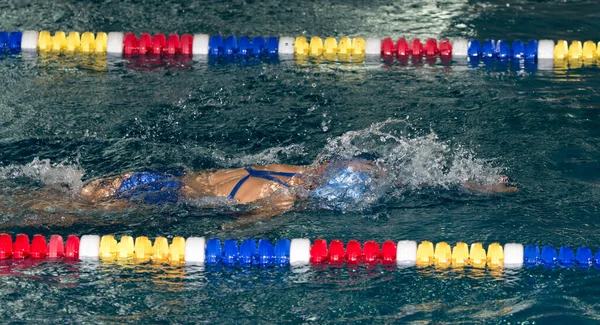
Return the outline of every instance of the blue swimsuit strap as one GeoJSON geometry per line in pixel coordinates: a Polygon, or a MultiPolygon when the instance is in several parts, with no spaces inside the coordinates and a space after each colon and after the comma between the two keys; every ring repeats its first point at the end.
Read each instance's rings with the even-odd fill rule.
{"type": "Polygon", "coordinates": [[[248,174],[239,180],[232,190],[228,196],[229,199],[234,199],[238,191],[245,182],[251,177],[260,178],[278,183],[288,188],[290,185],[283,181],[273,176],[279,176],[290,177],[290,178],[298,175],[298,173],[288,172],[282,172],[263,170],[258,170],[251,168],[245,168],[248,174]]]}

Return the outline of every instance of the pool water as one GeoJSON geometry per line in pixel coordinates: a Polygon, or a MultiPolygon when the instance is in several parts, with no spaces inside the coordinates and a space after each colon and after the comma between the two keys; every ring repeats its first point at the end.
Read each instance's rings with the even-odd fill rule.
{"type": "MultiPolygon", "coordinates": [[[[354,64],[316,61],[218,61],[202,59],[102,58],[83,56],[22,54],[0,56],[0,231],[14,234],[97,234],[237,238],[309,238],[374,240],[403,239],[457,242],[511,243],[600,248],[596,227],[600,216],[600,146],[600,71],[595,65],[569,70],[483,64],[473,67],[461,62],[424,64],[372,61],[354,64]],[[402,188],[382,188],[371,203],[333,212],[310,205],[263,222],[224,231],[221,226],[235,220],[241,208],[210,199],[115,212],[56,209],[40,215],[22,208],[31,202],[71,196],[89,178],[147,168],[227,168],[270,163],[308,164],[317,159],[368,152],[391,168],[390,174],[406,183],[402,188]],[[483,182],[506,173],[520,188],[519,193],[479,194],[463,190],[457,184],[465,177],[483,182]]],[[[512,270],[387,268],[383,266],[315,267],[300,272],[286,268],[177,267],[161,265],[118,265],[103,263],[25,262],[0,262],[0,316],[5,322],[108,323],[502,323],[511,324],[599,322],[600,272],[594,268],[539,268],[512,270]]],[[[597,40],[599,4],[591,1],[566,2],[552,1],[400,3],[377,1],[301,2],[214,1],[188,5],[170,1],[83,1],[70,4],[40,1],[7,1],[0,4],[1,29],[203,33],[229,35],[427,37],[476,38],[597,40]]]]}

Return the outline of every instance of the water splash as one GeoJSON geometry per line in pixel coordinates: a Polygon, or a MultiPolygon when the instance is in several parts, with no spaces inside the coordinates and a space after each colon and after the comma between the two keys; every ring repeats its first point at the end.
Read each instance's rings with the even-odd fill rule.
{"type": "Polygon", "coordinates": [[[24,178],[39,182],[44,186],[67,191],[74,193],[79,192],[83,185],[82,178],[84,171],[78,164],[73,164],[66,161],[57,163],[53,163],[48,159],[40,159],[36,157],[33,161],[25,165],[9,165],[4,167],[0,167],[0,179],[7,180],[14,180],[20,178],[24,178]]]}
{"type": "Polygon", "coordinates": [[[426,132],[417,130],[404,120],[396,119],[389,119],[382,122],[376,123],[362,130],[350,131],[336,138],[330,138],[322,151],[317,158],[318,163],[333,159],[350,159],[356,157],[369,157],[382,175],[378,181],[374,193],[370,193],[358,208],[364,208],[364,202],[371,204],[385,194],[393,194],[398,195],[407,190],[420,189],[424,187],[455,188],[466,182],[481,185],[493,185],[498,184],[500,174],[504,168],[493,166],[492,161],[478,158],[472,150],[466,148],[461,145],[439,140],[438,136],[431,130],[426,132]]]}

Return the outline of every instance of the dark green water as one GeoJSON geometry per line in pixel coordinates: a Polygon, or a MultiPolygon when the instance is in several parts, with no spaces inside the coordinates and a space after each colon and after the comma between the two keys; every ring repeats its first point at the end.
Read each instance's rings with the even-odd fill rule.
{"type": "MultiPolygon", "coordinates": [[[[353,150],[352,145],[337,145],[352,137],[360,150],[377,152],[391,165],[403,168],[411,180],[435,185],[424,190],[415,186],[387,193],[370,206],[339,213],[311,208],[290,213],[250,227],[224,232],[220,225],[235,220],[230,207],[214,207],[210,201],[123,212],[40,216],[22,211],[1,213],[0,228],[9,233],[146,235],[151,236],[217,236],[221,238],[310,238],[376,240],[519,242],[526,244],[600,248],[597,228],[599,217],[600,70],[595,67],[561,71],[496,66],[469,69],[465,64],[408,66],[380,61],[354,65],[309,62],[297,65],[294,61],[244,63],[193,61],[40,56],[36,55],[0,56],[0,121],[1,203],[15,209],[12,193],[35,193],[39,188],[66,184],[76,188],[82,179],[144,168],[184,166],[196,169],[236,167],[274,162],[311,163],[317,156],[353,150]],[[522,190],[517,194],[489,195],[467,193],[452,186],[462,176],[486,178],[501,173],[509,175],[522,190]],[[382,141],[374,128],[391,119],[408,122],[388,122],[384,133],[397,135],[402,141],[382,141]],[[398,155],[406,155],[411,164],[398,163],[398,155]]],[[[5,322],[100,323],[422,323],[471,323],[534,324],[597,323],[600,273],[597,269],[532,269],[513,271],[359,268],[313,268],[302,273],[286,269],[198,269],[150,265],[134,267],[87,263],[0,263],[0,316],[5,322]]],[[[297,36],[460,37],[523,39],[598,39],[600,7],[596,2],[437,2],[429,4],[373,1],[339,2],[304,1],[293,3],[266,1],[204,2],[192,5],[158,1],[81,2],[7,1],[0,4],[0,25],[2,30],[73,30],[297,36]]]]}

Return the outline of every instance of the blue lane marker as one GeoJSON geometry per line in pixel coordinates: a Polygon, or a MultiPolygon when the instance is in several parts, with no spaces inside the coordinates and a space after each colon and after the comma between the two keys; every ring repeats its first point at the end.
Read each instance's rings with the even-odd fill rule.
{"type": "Polygon", "coordinates": [[[257,36],[252,39],[252,55],[256,57],[259,57],[265,54],[266,54],[266,47],[265,40],[263,37],[257,36]]]}
{"type": "Polygon", "coordinates": [[[223,37],[219,35],[214,35],[209,38],[209,54],[212,55],[216,56],[221,55],[224,53],[223,46],[223,37]]]}
{"type": "Polygon", "coordinates": [[[266,46],[267,54],[271,56],[275,56],[278,55],[278,46],[279,42],[277,37],[271,36],[267,38],[267,42],[266,46]]]}
{"type": "Polygon", "coordinates": [[[211,238],[207,241],[206,245],[205,256],[205,263],[208,264],[216,264],[220,262],[221,260],[222,253],[221,252],[221,244],[219,239],[215,238],[211,238]]]}
{"type": "Polygon", "coordinates": [[[484,58],[494,58],[496,54],[496,50],[495,41],[493,40],[485,40],[483,45],[481,48],[481,56],[484,58]]]}
{"type": "Polygon", "coordinates": [[[539,263],[540,259],[540,251],[538,246],[534,245],[526,245],[524,249],[524,264],[529,266],[533,266],[539,263]]]}
{"type": "Polygon", "coordinates": [[[289,263],[290,253],[291,243],[289,239],[281,239],[276,243],[275,248],[275,263],[279,265],[288,265],[289,263]]]}
{"type": "Polygon", "coordinates": [[[253,49],[250,41],[249,37],[245,36],[241,36],[239,39],[238,44],[238,53],[241,55],[245,56],[251,54],[253,49]]]}
{"type": "Polygon", "coordinates": [[[268,266],[273,264],[274,258],[274,249],[271,243],[268,239],[260,239],[258,243],[258,250],[259,264],[264,266],[268,266]]]}
{"type": "Polygon", "coordinates": [[[517,60],[524,59],[525,57],[525,45],[523,41],[519,40],[515,40],[512,44],[511,51],[511,57],[513,60],[517,60]]]}
{"type": "Polygon", "coordinates": [[[2,31],[0,31],[0,51],[8,51],[9,49],[9,37],[8,32],[2,31]]]}
{"type": "Polygon", "coordinates": [[[593,261],[592,256],[592,252],[590,248],[583,246],[585,247],[582,247],[578,248],[576,255],[576,261],[579,266],[584,267],[590,267],[593,261]]]}
{"type": "Polygon", "coordinates": [[[498,40],[497,45],[496,43],[496,48],[495,52],[498,59],[505,60],[509,58],[510,56],[510,48],[508,44],[505,40],[498,40]]]}
{"type": "Polygon", "coordinates": [[[479,41],[477,40],[470,40],[468,43],[468,50],[467,52],[469,57],[479,58],[481,55],[481,46],[479,41]]]}
{"type": "Polygon", "coordinates": [[[233,265],[238,262],[239,253],[238,246],[236,240],[232,239],[227,239],[229,240],[225,240],[223,247],[223,263],[229,265],[233,265]]]}
{"type": "Polygon", "coordinates": [[[564,267],[571,267],[574,265],[575,259],[574,253],[572,249],[569,247],[563,246],[559,248],[558,261],[559,264],[564,267]]]}
{"type": "Polygon", "coordinates": [[[256,264],[257,260],[257,254],[256,241],[253,239],[245,239],[240,246],[240,251],[239,260],[241,265],[249,265],[256,264]]]}
{"type": "Polygon", "coordinates": [[[225,41],[224,44],[224,54],[230,56],[228,55],[233,55],[237,54],[238,50],[237,40],[236,36],[228,36],[225,41]]]}
{"type": "Polygon", "coordinates": [[[537,58],[538,45],[538,41],[536,40],[529,40],[526,45],[525,48],[525,59],[528,60],[536,60],[537,58]]]}
{"type": "Polygon", "coordinates": [[[9,35],[9,47],[11,52],[17,53],[21,51],[22,32],[18,31],[14,31],[16,32],[11,32],[9,35]]]}
{"type": "Polygon", "coordinates": [[[557,258],[557,254],[555,249],[551,246],[547,245],[542,248],[541,258],[542,262],[548,266],[554,265],[555,262],[557,258]]]}

